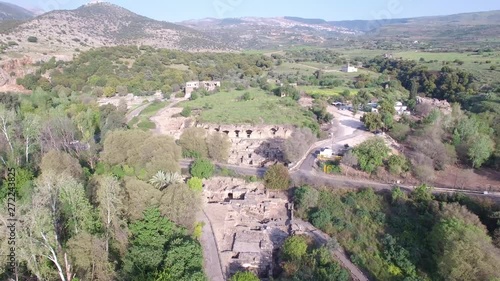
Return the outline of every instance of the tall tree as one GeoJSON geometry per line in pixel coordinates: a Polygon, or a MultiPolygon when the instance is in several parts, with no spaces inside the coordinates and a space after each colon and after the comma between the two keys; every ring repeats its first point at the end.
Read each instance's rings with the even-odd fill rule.
{"type": "Polygon", "coordinates": [[[33,147],[36,145],[39,140],[41,132],[41,120],[39,116],[31,114],[27,114],[24,118],[22,122],[23,134],[24,140],[25,164],[29,164],[30,160],[29,156],[32,151],[33,147]]]}
{"type": "Polygon", "coordinates": [[[279,190],[284,190],[290,188],[291,178],[288,169],[282,164],[277,164],[270,167],[266,172],[264,176],[264,181],[266,188],[270,189],[279,190]]]}
{"type": "Polygon", "coordinates": [[[208,153],[209,157],[214,161],[224,163],[228,161],[231,145],[230,139],[226,134],[220,133],[213,133],[208,136],[207,141],[208,153]]]}
{"type": "Polygon", "coordinates": [[[127,242],[127,230],[125,218],[125,213],[123,199],[124,194],[119,182],[115,177],[109,176],[104,176],[98,179],[97,194],[97,201],[99,205],[99,214],[104,227],[105,235],[105,249],[107,256],[109,253],[109,248],[110,240],[112,239],[117,242],[119,246],[119,250],[123,251],[127,242]]]}

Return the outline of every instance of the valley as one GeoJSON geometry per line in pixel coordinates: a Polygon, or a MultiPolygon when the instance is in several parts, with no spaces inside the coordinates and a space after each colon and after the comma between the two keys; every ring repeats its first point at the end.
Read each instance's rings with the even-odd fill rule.
{"type": "MultiPolygon", "coordinates": [[[[0,199],[6,207],[0,209],[0,280],[246,281],[363,280],[497,280],[500,276],[495,266],[500,263],[500,68],[499,10],[451,15],[382,20],[336,20],[258,13],[254,16],[207,18],[170,22],[152,19],[112,3],[93,1],[75,9],[58,9],[42,13],[0,1],[0,199]]],[[[248,3],[229,3],[238,13],[237,4],[248,8],[248,3]]]]}

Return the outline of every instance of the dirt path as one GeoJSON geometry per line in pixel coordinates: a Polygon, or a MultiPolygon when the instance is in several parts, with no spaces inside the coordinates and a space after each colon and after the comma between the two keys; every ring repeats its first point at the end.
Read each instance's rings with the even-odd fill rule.
{"type": "Polygon", "coordinates": [[[198,216],[198,221],[202,221],[204,224],[202,232],[201,242],[203,249],[204,262],[204,266],[205,272],[209,280],[214,281],[221,281],[225,280],[222,269],[217,243],[214,235],[214,231],[211,223],[209,219],[204,210],[202,210],[198,216]]]}
{"type": "Polygon", "coordinates": [[[150,105],[153,103],[151,102],[150,102],[143,105],[142,105],[130,112],[126,115],[126,120],[128,124],[134,117],[136,117],[145,109],[150,105]]]}
{"type": "Polygon", "coordinates": [[[160,110],[153,116],[149,119],[154,122],[156,126],[154,130],[154,134],[170,135],[175,138],[176,137],[175,132],[179,130],[182,126],[187,118],[181,117],[177,118],[173,118],[174,115],[178,114],[183,110],[179,108],[174,108],[181,102],[187,100],[188,99],[184,98],[179,99],[171,99],[171,103],[166,106],[160,110]]]}

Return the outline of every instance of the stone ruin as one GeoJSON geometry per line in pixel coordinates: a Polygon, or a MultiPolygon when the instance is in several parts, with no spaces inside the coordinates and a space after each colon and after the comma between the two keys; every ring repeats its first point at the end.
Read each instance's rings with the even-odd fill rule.
{"type": "Polygon", "coordinates": [[[219,237],[217,242],[221,259],[226,275],[230,276],[235,273],[242,270],[249,270],[257,274],[263,279],[272,276],[274,268],[274,262],[278,250],[289,235],[291,230],[291,205],[285,195],[272,194],[266,191],[261,183],[246,184],[243,180],[236,179],[216,178],[205,182],[204,194],[208,204],[224,205],[226,211],[222,229],[213,228],[215,232],[223,232],[214,236],[219,237]]]}
{"type": "Polygon", "coordinates": [[[417,104],[428,104],[434,108],[438,108],[439,110],[445,114],[451,114],[452,112],[452,108],[448,101],[429,98],[423,97],[417,97],[416,102],[417,100],[417,104]]]}
{"type": "Polygon", "coordinates": [[[262,126],[242,125],[238,126],[224,125],[210,125],[198,124],[197,126],[206,129],[208,133],[215,132],[221,132],[227,134],[232,144],[230,153],[229,162],[231,164],[255,167],[262,167],[272,165],[277,162],[284,162],[283,147],[284,141],[291,136],[294,128],[290,126],[262,126]]]}

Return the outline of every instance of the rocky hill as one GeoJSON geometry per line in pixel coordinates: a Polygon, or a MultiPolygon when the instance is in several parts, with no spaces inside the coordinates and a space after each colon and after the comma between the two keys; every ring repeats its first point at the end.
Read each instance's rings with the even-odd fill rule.
{"type": "Polygon", "coordinates": [[[32,18],[35,16],[34,13],[19,6],[9,3],[4,2],[0,2],[0,21],[11,20],[24,20],[32,18]]]}
{"type": "Polygon", "coordinates": [[[319,22],[315,21],[299,20],[299,18],[285,17],[264,18],[256,17],[245,17],[247,18],[217,19],[209,18],[198,20],[183,21],[179,24],[211,34],[229,42],[235,42],[239,48],[275,48],[284,45],[302,45],[307,44],[322,45],[333,40],[339,40],[344,37],[358,34],[358,32],[346,28],[333,26],[324,21],[319,22]]]}
{"type": "Polygon", "coordinates": [[[452,47],[458,42],[463,43],[471,42],[474,44],[487,42],[497,37],[500,31],[500,11],[490,11],[442,16],[381,20],[326,21],[322,19],[311,19],[296,17],[257,18],[208,19],[186,21],[178,23],[210,34],[219,36],[233,42],[237,42],[241,48],[274,48],[281,45],[310,45],[330,47],[345,44],[352,46],[352,40],[369,42],[370,41],[382,41],[402,43],[406,42],[425,41],[431,46],[452,47]]]}
{"type": "Polygon", "coordinates": [[[195,30],[168,22],[154,20],[134,13],[117,5],[106,3],[86,4],[74,10],[58,10],[49,12],[21,24],[9,30],[0,36],[0,40],[4,42],[10,41],[12,46],[18,45],[19,51],[40,50],[45,49],[47,53],[57,49],[59,53],[63,50],[72,51],[76,49],[86,49],[92,47],[123,45],[147,45],[160,48],[168,48],[195,51],[226,51],[230,49],[219,41],[195,30]]]}

